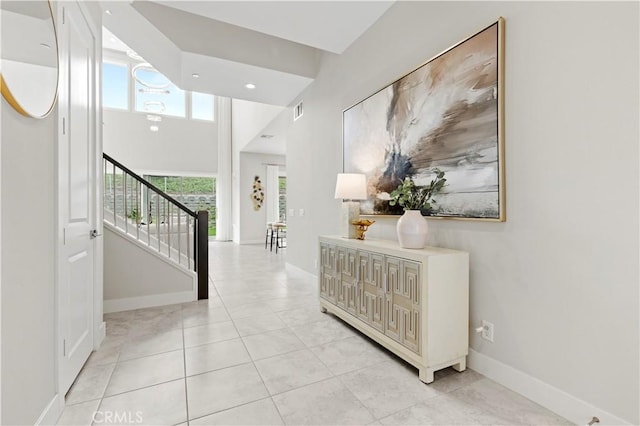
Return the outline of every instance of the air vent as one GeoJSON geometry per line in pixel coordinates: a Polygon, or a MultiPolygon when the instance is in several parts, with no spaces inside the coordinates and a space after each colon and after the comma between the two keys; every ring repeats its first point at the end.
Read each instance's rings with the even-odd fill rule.
{"type": "Polygon", "coordinates": [[[294,121],[300,118],[303,114],[303,103],[301,100],[294,108],[294,121]]]}
{"type": "Polygon", "coordinates": [[[260,135],[260,138],[265,139],[270,139],[274,137],[274,135],[267,134],[264,134],[260,135]]]}

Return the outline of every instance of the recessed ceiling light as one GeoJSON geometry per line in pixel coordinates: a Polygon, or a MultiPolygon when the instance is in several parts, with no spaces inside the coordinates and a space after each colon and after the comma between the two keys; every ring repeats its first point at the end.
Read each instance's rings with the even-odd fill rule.
{"type": "Polygon", "coordinates": [[[151,125],[149,129],[150,129],[150,131],[154,132],[158,132],[159,128],[159,127],[155,125],[151,125]]]}
{"type": "Polygon", "coordinates": [[[248,89],[255,89],[256,87],[256,85],[252,83],[248,83],[244,86],[248,89]]]}
{"type": "Polygon", "coordinates": [[[113,15],[112,14],[111,10],[106,10],[105,13],[109,15],[113,15]]]}
{"type": "Polygon", "coordinates": [[[192,73],[192,77],[195,78],[199,78],[200,76],[200,74],[196,73],[192,73]]]}

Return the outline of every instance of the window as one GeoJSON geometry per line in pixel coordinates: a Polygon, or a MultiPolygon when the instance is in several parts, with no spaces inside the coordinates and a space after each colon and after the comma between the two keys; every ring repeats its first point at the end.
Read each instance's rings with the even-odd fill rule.
{"type": "Polygon", "coordinates": [[[168,115],[179,117],[186,117],[185,92],[177,87],[166,77],[147,64],[140,64],[135,67],[133,72],[135,81],[135,95],[136,101],[135,110],[141,112],[168,115]]]}
{"type": "Polygon", "coordinates": [[[214,100],[213,95],[206,94],[197,92],[192,92],[191,107],[191,118],[194,119],[213,121],[214,119],[214,100]]]}
{"type": "MultiPolygon", "coordinates": [[[[215,181],[215,177],[194,177],[172,176],[156,176],[148,175],[144,177],[152,184],[166,193],[170,195],[190,209],[194,211],[207,210],[209,214],[208,228],[209,236],[216,236],[216,202],[215,181]]],[[[154,212],[153,205],[151,211],[154,212]]]]}
{"type": "Polygon", "coordinates": [[[215,100],[213,95],[199,92],[190,92],[190,96],[187,96],[187,92],[179,88],[164,75],[156,70],[153,66],[146,62],[118,63],[121,59],[116,57],[103,61],[102,106],[108,108],[140,112],[150,114],[157,114],[212,122],[215,121],[215,100]],[[133,99],[130,94],[133,90],[133,99]],[[186,105],[189,100],[190,105],[186,105]]]}
{"type": "Polygon", "coordinates": [[[102,103],[103,107],[110,108],[128,110],[129,106],[128,99],[128,68],[126,65],[122,65],[104,62],[103,65],[102,103]]]}

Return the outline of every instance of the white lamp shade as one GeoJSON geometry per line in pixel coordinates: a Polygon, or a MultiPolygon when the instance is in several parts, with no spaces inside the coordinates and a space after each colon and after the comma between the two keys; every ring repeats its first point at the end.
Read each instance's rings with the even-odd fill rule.
{"type": "Polygon", "coordinates": [[[337,177],[335,196],[336,199],[364,200],[367,199],[366,182],[366,177],[364,174],[346,173],[340,173],[337,177]]]}

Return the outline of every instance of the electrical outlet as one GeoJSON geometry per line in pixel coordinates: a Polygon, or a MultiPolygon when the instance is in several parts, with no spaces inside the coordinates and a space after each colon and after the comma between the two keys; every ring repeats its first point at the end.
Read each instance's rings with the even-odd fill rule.
{"type": "Polygon", "coordinates": [[[482,329],[481,336],[482,338],[491,342],[494,342],[494,324],[485,320],[482,320],[482,329]]]}
{"type": "Polygon", "coordinates": [[[316,269],[317,271],[318,265],[318,261],[316,260],[318,259],[314,260],[314,269],[316,269]]]}
{"type": "Polygon", "coordinates": [[[292,217],[295,216],[295,209],[291,208],[290,210],[289,208],[289,212],[288,216],[292,217]]]}
{"type": "Polygon", "coordinates": [[[299,210],[299,216],[301,217],[305,215],[305,209],[301,208],[299,210]]]}

